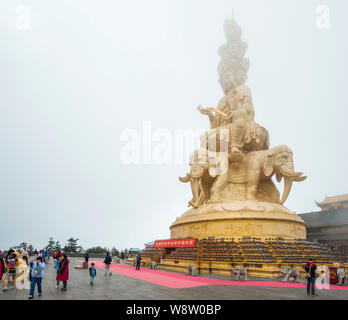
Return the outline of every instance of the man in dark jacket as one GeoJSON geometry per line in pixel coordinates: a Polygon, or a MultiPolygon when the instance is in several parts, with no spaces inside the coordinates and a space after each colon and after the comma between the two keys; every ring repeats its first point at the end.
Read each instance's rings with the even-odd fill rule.
{"type": "Polygon", "coordinates": [[[86,251],[84,256],[86,264],[87,262],[88,264],[89,257],[89,253],[86,251]]]}
{"type": "Polygon", "coordinates": [[[313,259],[309,258],[308,261],[304,267],[307,274],[309,274],[309,276],[306,275],[307,281],[307,295],[310,295],[311,292],[312,296],[317,296],[317,294],[315,292],[315,286],[316,272],[317,266],[313,263],[313,259]]]}
{"type": "Polygon", "coordinates": [[[108,252],[104,260],[105,266],[105,275],[106,277],[108,272],[109,276],[110,278],[112,274],[110,270],[110,266],[112,261],[112,259],[109,253],[108,252]]]}
{"type": "Polygon", "coordinates": [[[140,265],[141,261],[142,257],[141,259],[140,253],[139,253],[136,258],[136,270],[140,270],[140,265]]]}

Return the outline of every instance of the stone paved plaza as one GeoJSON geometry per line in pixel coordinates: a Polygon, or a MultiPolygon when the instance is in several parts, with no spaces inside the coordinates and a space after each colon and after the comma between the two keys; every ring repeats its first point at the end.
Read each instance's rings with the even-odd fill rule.
{"type": "MultiPolygon", "coordinates": [[[[74,267],[80,265],[81,258],[70,258],[70,279],[68,283],[68,290],[65,292],[56,289],[55,279],[56,275],[52,259],[46,264],[45,275],[43,282],[43,296],[37,297],[37,288],[35,292],[34,300],[64,300],[68,299],[77,300],[149,300],[189,300],[193,299],[204,300],[248,299],[255,300],[293,300],[297,299],[304,300],[317,300],[321,299],[338,300],[348,300],[348,290],[316,290],[319,296],[315,297],[307,296],[305,288],[272,287],[264,286],[216,285],[208,285],[176,289],[171,288],[164,285],[159,285],[114,272],[110,278],[104,278],[104,270],[97,268],[97,275],[93,288],[89,283],[89,270],[76,270],[74,267]]],[[[22,300],[28,298],[28,290],[24,289],[20,290],[16,288],[6,292],[0,292],[0,300],[22,300]]],[[[198,275],[197,278],[206,278],[232,281],[230,277],[226,276],[208,275],[198,275]]],[[[269,281],[280,281],[280,279],[273,279],[273,280],[250,277],[249,281],[257,281],[264,282],[266,286],[269,281]]],[[[146,272],[146,268],[142,268],[138,273],[146,272]]],[[[174,276],[176,275],[168,271],[168,276],[174,276]]],[[[132,273],[134,273],[131,268],[127,268],[132,273]]],[[[157,277],[156,272],[153,277],[157,277]]]]}

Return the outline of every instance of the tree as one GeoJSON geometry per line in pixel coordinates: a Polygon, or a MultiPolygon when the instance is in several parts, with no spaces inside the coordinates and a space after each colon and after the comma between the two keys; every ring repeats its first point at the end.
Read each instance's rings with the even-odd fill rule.
{"type": "Polygon", "coordinates": [[[29,247],[27,246],[29,245],[25,242],[21,242],[23,243],[18,244],[20,245],[14,246],[11,248],[16,251],[20,251],[21,249],[29,247]]]}
{"type": "Polygon", "coordinates": [[[111,249],[111,252],[112,256],[119,256],[120,252],[114,247],[111,249]]]}
{"type": "Polygon", "coordinates": [[[82,251],[82,247],[77,244],[77,241],[80,239],[75,239],[72,237],[67,240],[67,244],[63,247],[64,252],[78,252],[82,251]]]}
{"type": "Polygon", "coordinates": [[[60,244],[59,241],[56,241],[53,248],[54,251],[60,251],[62,249],[60,244]]]}
{"type": "Polygon", "coordinates": [[[53,251],[54,249],[55,242],[54,241],[52,237],[50,237],[48,242],[47,249],[50,249],[48,250],[53,251]]]}
{"type": "Polygon", "coordinates": [[[28,244],[26,242],[22,242],[18,247],[19,249],[23,249],[28,247],[28,244]]]}
{"type": "Polygon", "coordinates": [[[109,252],[108,248],[105,247],[103,248],[99,246],[94,246],[96,247],[92,247],[88,249],[87,250],[88,253],[107,253],[109,252]]]}
{"type": "Polygon", "coordinates": [[[28,251],[30,255],[33,254],[34,250],[34,247],[30,244],[28,247],[28,251]]]}

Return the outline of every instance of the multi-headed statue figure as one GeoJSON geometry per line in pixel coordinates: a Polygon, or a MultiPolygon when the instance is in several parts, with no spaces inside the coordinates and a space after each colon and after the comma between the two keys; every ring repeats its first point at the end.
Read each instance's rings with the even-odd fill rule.
{"type": "Polygon", "coordinates": [[[294,172],[292,157],[292,151],[286,146],[280,146],[269,150],[269,135],[266,129],[255,122],[254,118],[255,114],[250,89],[245,83],[250,62],[244,56],[248,45],[241,41],[241,30],[235,21],[232,19],[225,22],[225,31],[228,42],[220,48],[219,52],[222,58],[218,70],[220,77],[219,81],[225,94],[220,100],[217,107],[206,108],[198,107],[200,113],[209,117],[210,129],[201,136],[201,147],[193,152],[190,159],[190,172],[183,178],[179,180],[183,182],[190,182],[193,196],[188,205],[196,208],[205,203],[248,200],[256,200],[283,204],[287,199],[293,181],[301,181],[307,178],[300,173],[294,172]],[[283,177],[285,185],[283,196],[281,197],[271,178],[275,174],[279,183],[283,177]]]}

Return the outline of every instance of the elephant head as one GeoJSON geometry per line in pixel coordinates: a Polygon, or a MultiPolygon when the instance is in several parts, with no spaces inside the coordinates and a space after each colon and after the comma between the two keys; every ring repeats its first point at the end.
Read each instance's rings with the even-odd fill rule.
{"type": "Polygon", "coordinates": [[[293,181],[302,181],[306,179],[302,172],[294,172],[293,156],[291,149],[285,145],[282,145],[267,151],[265,155],[263,166],[263,172],[266,177],[270,177],[275,174],[278,182],[281,182],[282,178],[284,178],[284,191],[280,203],[282,204],[286,201],[291,190],[292,185],[293,181]]]}
{"type": "Polygon", "coordinates": [[[282,274],[286,275],[288,273],[289,269],[287,267],[284,267],[280,268],[279,272],[282,274]]]}

